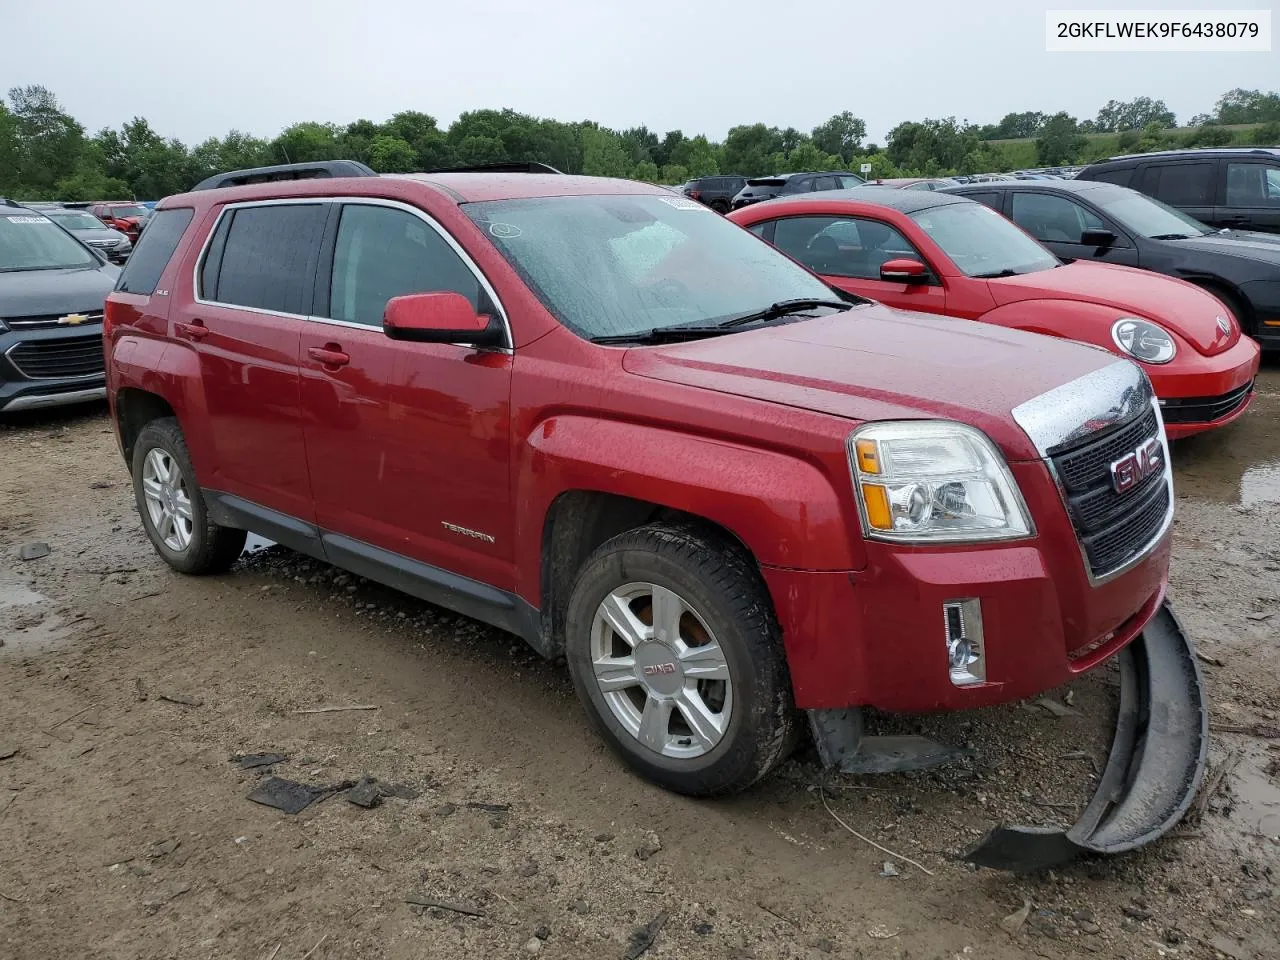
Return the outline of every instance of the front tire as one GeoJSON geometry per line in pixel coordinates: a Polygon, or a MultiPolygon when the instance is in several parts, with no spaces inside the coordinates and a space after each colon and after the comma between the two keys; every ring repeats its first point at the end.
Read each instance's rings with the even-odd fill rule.
{"type": "Polygon", "coordinates": [[[780,635],[767,591],[754,565],[737,544],[685,525],[654,524],[619,535],[598,548],[583,567],[568,603],[565,650],[574,685],[595,726],[618,755],[638,773],[676,792],[700,797],[744,790],[767,774],[784,758],[793,739],[794,709],[780,635]]]}
{"type": "Polygon", "coordinates": [[[174,417],[150,421],[141,431],[134,445],[132,468],[135,497],[144,528],[158,554],[177,572],[198,575],[226,572],[243,551],[247,535],[245,531],[221,526],[210,520],[203,494],[195,480],[195,474],[181,429],[174,417]]]}

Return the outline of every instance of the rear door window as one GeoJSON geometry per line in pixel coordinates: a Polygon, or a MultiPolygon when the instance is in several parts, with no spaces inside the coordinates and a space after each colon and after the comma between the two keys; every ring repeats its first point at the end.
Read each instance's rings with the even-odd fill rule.
{"type": "Polygon", "coordinates": [[[1125,167],[1103,170],[1089,177],[1090,180],[1109,183],[1128,187],[1134,171],[1134,167],[1125,167]]]}
{"type": "Polygon", "coordinates": [[[1210,162],[1199,163],[1149,164],[1144,172],[1142,191],[1168,204],[1179,207],[1208,205],[1213,203],[1213,178],[1214,164],[1210,162]]]}
{"type": "Polygon", "coordinates": [[[230,216],[216,278],[202,269],[204,295],[221,304],[306,316],[310,311],[312,290],[320,239],[327,209],[325,204],[269,204],[236,208],[223,216],[230,216]]]}
{"type": "Polygon", "coordinates": [[[979,192],[967,193],[963,194],[970,199],[980,202],[998,212],[1003,212],[1003,194],[999,192],[992,191],[988,192],[979,192]]]}
{"type": "Polygon", "coordinates": [[[466,297],[478,313],[493,310],[482,297],[479,279],[447,241],[434,228],[419,217],[397,208],[351,203],[343,207],[334,250],[328,314],[332,319],[380,327],[388,300],[403,295],[428,292],[454,292],[466,297]]]}
{"type": "Polygon", "coordinates": [[[171,208],[158,211],[154,214],[129,258],[117,282],[117,291],[146,295],[152,295],[194,214],[193,208],[171,208]]]}
{"type": "Polygon", "coordinates": [[[814,178],[814,182],[813,191],[833,190],[837,188],[836,178],[833,176],[821,176],[814,178]]]}

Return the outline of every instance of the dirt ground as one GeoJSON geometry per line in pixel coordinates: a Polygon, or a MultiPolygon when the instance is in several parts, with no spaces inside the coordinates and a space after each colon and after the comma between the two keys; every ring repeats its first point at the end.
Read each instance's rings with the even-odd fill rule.
{"type": "Polygon", "coordinates": [[[1172,600],[1203,655],[1216,729],[1211,754],[1222,775],[1199,815],[1144,851],[1026,878],[969,869],[954,856],[996,822],[1063,823],[1086,799],[1110,738],[1114,677],[1104,670],[1051,695],[1066,717],[1030,703],[960,715],[882,721],[975,747],[976,759],[950,769],[888,778],[822,778],[811,749],[802,751],[771,780],[732,800],[702,803],[668,794],[631,776],[588,730],[566,674],[506,635],[273,547],[252,552],[227,576],[198,580],[169,573],[142,535],[125,470],[101,406],[0,422],[0,958],[330,960],[486,957],[612,958],[645,957],[807,958],[1280,957],[1280,429],[1280,365],[1268,364],[1254,411],[1233,428],[1175,446],[1178,498],[1172,600]],[[372,776],[421,791],[365,810],[336,795],[291,817],[245,798],[271,773],[319,785],[372,776]],[[288,757],[269,770],[242,771],[232,758],[267,751],[288,757]],[[48,556],[23,562],[19,549],[36,541],[50,545],[48,556]],[[886,854],[846,831],[831,814],[887,849],[886,854]],[[304,713],[333,705],[371,709],[304,713]]]}

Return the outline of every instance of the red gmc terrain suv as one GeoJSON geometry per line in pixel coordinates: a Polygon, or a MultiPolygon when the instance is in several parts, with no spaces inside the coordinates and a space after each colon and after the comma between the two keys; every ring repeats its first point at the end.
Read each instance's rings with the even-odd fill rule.
{"type": "Polygon", "coordinates": [[[564,657],[589,716],[616,751],[642,774],[676,791],[705,795],[743,789],[770,772],[807,725],[824,761],[847,771],[903,770],[951,760],[961,752],[921,738],[865,736],[859,707],[911,712],[979,707],[1037,694],[1115,657],[1121,666],[1120,724],[1109,765],[1086,819],[1065,833],[999,828],[972,855],[976,862],[1015,867],[1060,861],[1081,849],[1125,850],[1165,831],[1184,811],[1203,769],[1206,721],[1194,656],[1164,601],[1174,500],[1161,414],[1140,368],[1094,348],[961,320],[906,314],[833,290],[773,247],[693,201],[641,183],[540,173],[467,173],[332,177],[321,167],[314,177],[198,191],[164,199],[107,302],[105,328],[110,403],[144,527],[164,561],[185,574],[225,572],[241,553],[247,531],[515,633],[549,657],[564,657]]]}

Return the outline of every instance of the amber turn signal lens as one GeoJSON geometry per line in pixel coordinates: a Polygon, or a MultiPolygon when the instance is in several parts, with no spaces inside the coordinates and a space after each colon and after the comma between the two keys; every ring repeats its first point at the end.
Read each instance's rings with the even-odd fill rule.
{"type": "Polygon", "coordinates": [[[855,445],[858,469],[865,474],[876,475],[880,474],[881,470],[876,441],[861,439],[856,441],[855,445]]]}
{"type": "Polygon", "coordinates": [[[892,518],[887,491],[885,487],[875,484],[863,484],[862,489],[868,523],[875,530],[892,530],[892,518]]]}

